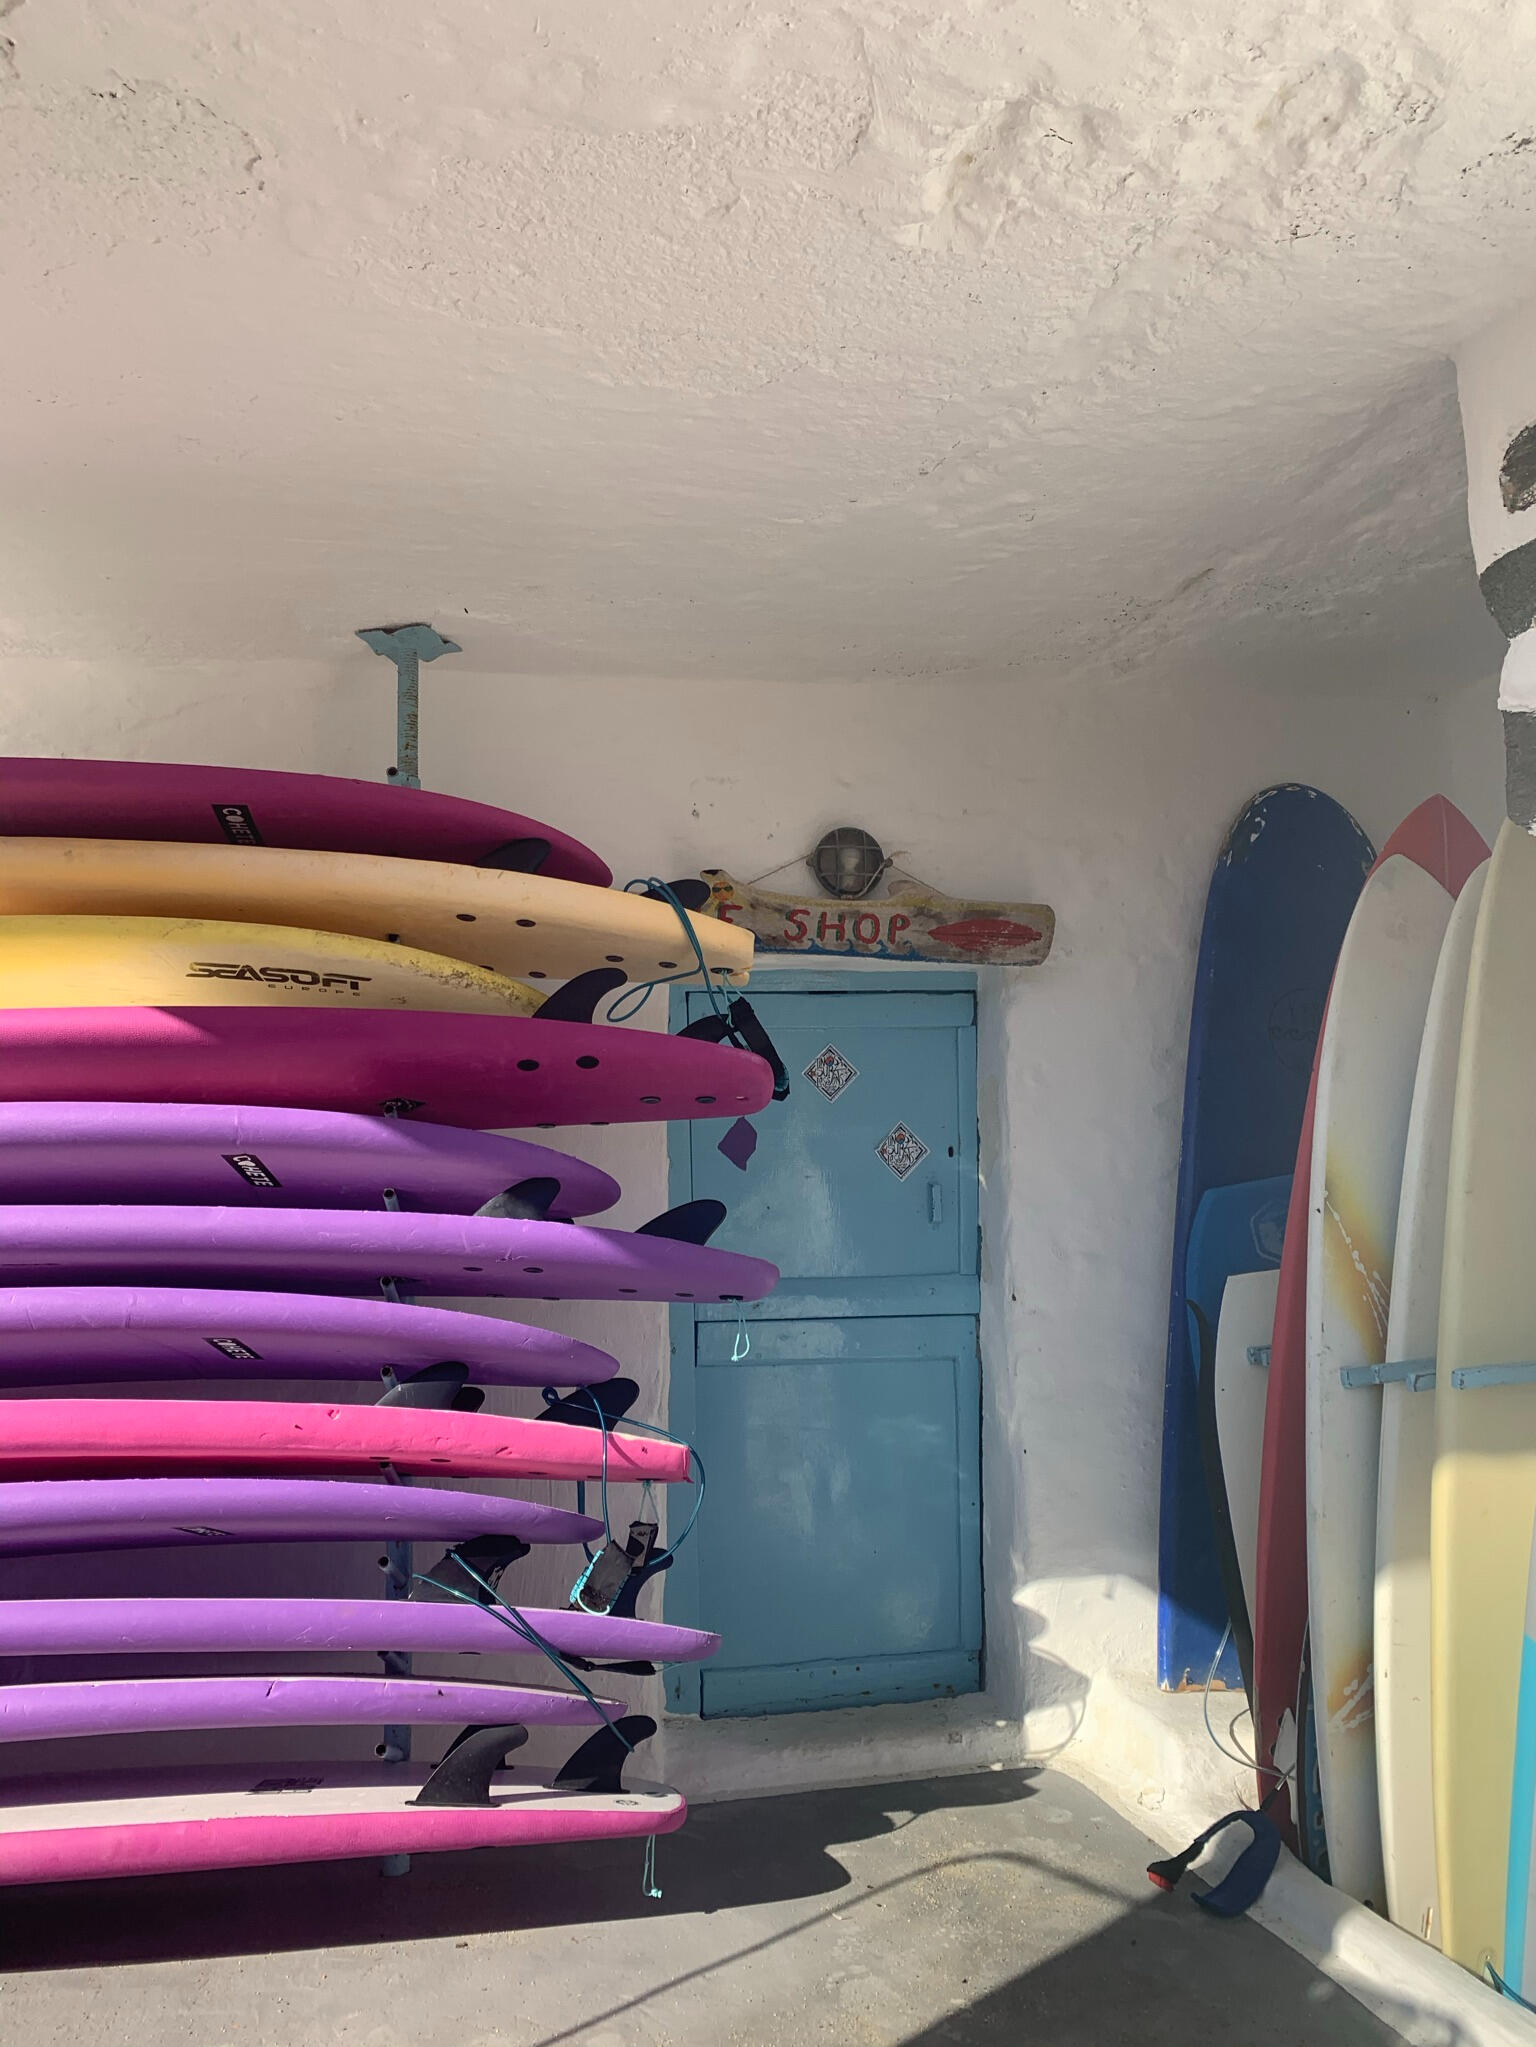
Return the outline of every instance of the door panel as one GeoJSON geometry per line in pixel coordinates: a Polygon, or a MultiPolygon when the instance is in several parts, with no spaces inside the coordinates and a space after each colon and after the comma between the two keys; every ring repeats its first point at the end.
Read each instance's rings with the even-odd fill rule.
{"type": "MultiPolygon", "coordinates": [[[[698,1533],[668,1575],[667,1614],[720,1630],[724,1647],[708,1665],[669,1673],[669,1703],[707,1716],[756,1714],[919,1698],[977,1689],[981,1663],[980,1486],[974,995],[971,991],[825,987],[754,991],[751,999],[792,1074],[791,1099],[756,1118],[758,1149],[744,1174],[718,1153],[719,1129],[695,1124],[673,1132],[674,1200],[715,1195],[730,1211],[717,1242],[774,1259],[784,1275],[774,1295],[745,1309],[707,1304],[673,1311],[672,1424],[697,1444],[709,1481],[698,1533]],[[804,1075],[830,1046],[827,1093],[804,1075]]],[[[679,997],[690,1019],[706,1012],[707,996],[679,997]]]]}

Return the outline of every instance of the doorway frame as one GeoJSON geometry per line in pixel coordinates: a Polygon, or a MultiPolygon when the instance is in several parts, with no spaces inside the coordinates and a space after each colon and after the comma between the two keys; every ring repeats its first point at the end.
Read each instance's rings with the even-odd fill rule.
{"type": "MultiPolygon", "coordinates": [[[[977,1067],[979,1062],[981,993],[976,972],[915,962],[903,968],[865,966],[829,956],[825,969],[798,964],[778,968],[759,958],[753,969],[757,991],[763,994],[842,993],[968,993],[974,998],[978,1059],[971,1064],[964,1110],[977,1125],[976,1170],[978,1277],[982,1268],[982,1228],[980,1219],[981,1143],[978,1110],[977,1067]]],[[[673,1302],[668,1306],[668,1360],[665,1427],[675,1436],[691,1442],[696,1418],[696,1311],[693,1305],[673,1302]]],[[[700,1618],[696,1541],[708,1528],[707,1486],[698,1529],[663,1576],[663,1611],[668,1624],[695,1627],[708,1624],[700,1618]]],[[[978,1521],[982,1636],[979,1696],[986,1691],[986,1592],[985,1497],[987,1376],[981,1313],[976,1314],[980,1444],[978,1521]]],[[[702,1666],[696,1663],[668,1665],[664,1673],[665,1712],[702,1720],[702,1666]]],[[[667,1206],[685,1199],[691,1182],[690,1121],[672,1121],[667,1126],[667,1206]]],[[[675,1034],[686,1021],[687,986],[674,986],[669,992],[668,1031],[675,1034]]],[[[670,1499],[667,1509],[669,1540],[673,1513],[670,1499]]]]}

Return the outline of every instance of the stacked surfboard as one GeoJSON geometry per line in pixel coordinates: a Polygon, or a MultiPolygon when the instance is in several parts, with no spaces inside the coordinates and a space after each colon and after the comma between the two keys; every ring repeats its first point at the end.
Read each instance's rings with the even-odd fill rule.
{"type": "Polygon", "coordinates": [[[709,1656],[718,1638],[636,1617],[636,1595],[669,1561],[643,1508],[626,1536],[583,1509],[519,1498],[526,1479],[618,1486],[689,1481],[688,1447],[625,1417],[637,1391],[607,1352],[546,1329],[417,1298],[751,1301],[775,1283],[771,1265],[710,1246],[719,1204],[690,1204],[630,1233],[591,1224],[620,1192],[599,1169],[514,1132],[583,1124],[750,1115],[771,1097],[768,1063],[735,1045],[598,1023],[596,1004],[617,986],[706,971],[721,989],[747,979],[751,937],[662,896],[615,890],[598,856],[550,825],[439,794],[317,777],[132,763],[0,761],[0,1558],[149,1553],[157,1596],[99,1597],[86,1564],[69,1594],[0,1602],[0,1670],[23,1658],[29,1682],[0,1684],[0,1744],[85,1738],[88,1767],[61,1777],[0,1771],[0,1883],[669,1832],[685,1817],[681,1795],[624,1774],[654,1724],[612,1694],[662,1661],[709,1656]],[[341,1542],[384,1549],[387,1596],[368,1598],[178,1595],[176,1553],[279,1543],[317,1560],[341,1542]],[[116,1769],[123,1736],[238,1730],[239,1763],[156,1771],[116,1769]],[[570,1606],[530,1610],[516,1600],[516,1561],[534,1545],[572,1545],[570,1606]],[[414,1655],[510,1658],[510,1673],[476,1681],[414,1675],[414,1655]],[[508,1765],[532,1728],[569,1729],[574,1752],[553,1772],[508,1765]],[[378,1729],[375,1764],[328,1761],[324,1729],[378,1729]],[[433,1768],[409,1761],[415,1727],[458,1730],[433,1768]],[[260,1750],[270,1729],[321,1730],[312,1765],[284,1734],[276,1761],[260,1750]],[[538,1417],[498,1412],[501,1388],[547,1389],[538,1417]]]}

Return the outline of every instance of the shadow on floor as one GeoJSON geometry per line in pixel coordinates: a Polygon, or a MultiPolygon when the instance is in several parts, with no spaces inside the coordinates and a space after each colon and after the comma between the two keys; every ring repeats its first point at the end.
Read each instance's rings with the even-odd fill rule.
{"type": "Polygon", "coordinates": [[[634,1840],[416,1857],[408,1877],[387,1879],[374,1859],[21,1888],[5,1894],[0,1925],[0,1966],[16,1973],[347,1947],[706,1913],[822,1896],[848,1888],[851,1878],[831,1848],[891,1835],[913,1820],[892,1821],[891,1802],[911,1816],[1017,1804],[1031,1797],[1034,1771],[1021,1769],[692,1807],[684,1830],[657,1842],[661,1901],[643,1895],[643,1844],[634,1840]]]}

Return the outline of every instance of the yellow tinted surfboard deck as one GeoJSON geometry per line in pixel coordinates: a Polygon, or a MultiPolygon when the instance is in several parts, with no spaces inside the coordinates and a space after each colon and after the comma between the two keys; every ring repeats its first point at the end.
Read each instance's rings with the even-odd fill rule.
{"type": "Polygon", "coordinates": [[[545,996],[528,984],[404,945],[296,927],[159,917],[73,916],[0,916],[0,1009],[136,1006],[176,1008],[214,1004],[292,1008],[343,1007],[532,1015],[545,996]]]}
{"type": "MultiPolygon", "coordinates": [[[[0,839],[0,915],[178,916],[348,933],[462,960],[500,974],[557,982],[603,966],[619,966],[634,982],[683,974],[694,965],[692,949],[677,913],[665,903],[636,894],[521,873],[363,854],[311,852],[277,847],[14,837],[0,839]]],[[[751,933],[701,913],[692,920],[708,964],[740,983],[747,979],[754,947],[751,933]]]]}

